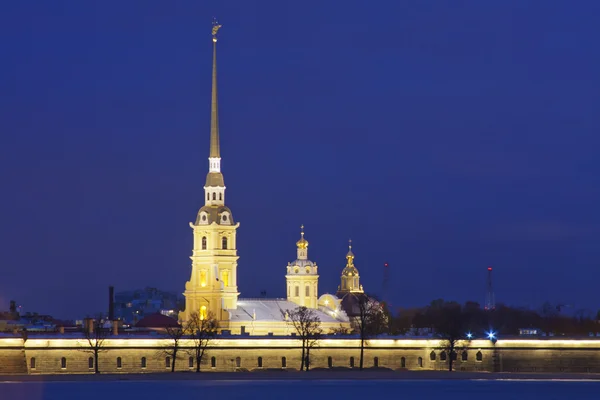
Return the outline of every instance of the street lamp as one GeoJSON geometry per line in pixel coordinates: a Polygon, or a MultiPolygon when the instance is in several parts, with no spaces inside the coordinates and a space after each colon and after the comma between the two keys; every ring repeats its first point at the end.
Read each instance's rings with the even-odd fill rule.
{"type": "Polygon", "coordinates": [[[471,340],[473,337],[472,333],[470,332],[469,331],[466,335],[467,339],[471,340]]]}

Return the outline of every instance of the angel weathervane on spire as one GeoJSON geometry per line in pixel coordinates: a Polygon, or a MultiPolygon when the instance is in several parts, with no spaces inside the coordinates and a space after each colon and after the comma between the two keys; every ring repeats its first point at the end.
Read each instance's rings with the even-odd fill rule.
{"type": "Polygon", "coordinates": [[[212,31],[213,41],[215,42],[217,41],[217,37],[216,36],[218,32],[218,30],[223,26],[219,24],[218,25],[217,19],[213,17],[212,27],[212,31]]]}

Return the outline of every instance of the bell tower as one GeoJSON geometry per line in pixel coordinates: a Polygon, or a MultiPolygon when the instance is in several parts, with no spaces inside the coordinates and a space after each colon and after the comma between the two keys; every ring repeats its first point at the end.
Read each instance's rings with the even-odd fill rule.
{"type": "Polygon", "coordinates": [[[193,249],[191,259],[191,278],[185,285],[185,310],[180,315],[180,320],[185,321],[189,319],[190,314],[196,312],[203,318],[211,314],[220,322],[220,328],[226,328],[229,317],[228,310],[237,308],[238,291],[237,286],[237,265],[236,234],[239,223],[235,223],[231,211],[225,204],[225,188],[223,175],[221,171],[221,159],[219,137],[216,52],[218,30],[222,27],[217,22],[213,21],[212,35],[213,47],[211,119],[210,140],[209,169],[204,187],[205,205],[200,208],[194,223],[190,223],[193,233],[193,249]]]}
{"type": "Polygon", "coordinates": [[[301,226],[301,239],[296,243],[297,249],[297,259],[287,265],[286,283],[287,289],[287,300],[308,308],[317,308],[318,290],[318,268],[316,264],[308,259],[308,242],[304,237],[304,226],[301,226]]]}

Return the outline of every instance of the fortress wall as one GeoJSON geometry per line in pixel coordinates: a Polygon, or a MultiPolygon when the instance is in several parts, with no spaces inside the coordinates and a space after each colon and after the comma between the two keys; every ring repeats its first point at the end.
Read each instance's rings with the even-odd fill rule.
{"type": "MultiPolygon", "coordinates": [[[[458,371],[521,372],[600,372],[600,340],[557,340],[549,339],[511,340],[499,340],[495,345],[488,340],[473,340],[466,347],[468,358],[463,362],[460,349],[453,367],[458,371]],[[481,351],[481,362],[475,355],[481,351]]],[[[77,373],[92,373],[93,369],[88,368],[89,346],[84,340],[64,337],[49,337],[45,338],[31,338],[24,342],[21,338],[0,338],[0,373],[62,374],[77,373]],[[61,360],[65,356],[67,367],[62,369],[61,360]]],[[[262,369],[282,369],[282,357],[286,357],[286,369],[299,370],[301,358],[300,340],[290,338],[274,338],[232,337],[213,340],[204,357],[201,370],[206,371],[216,371],[253,370],[258,369],[258,358],[262,357],[262,369]],[[216,368],[211,367],[211,357],[216,359],[216,368]],[[238,369],[236,360],[239,356],[241,361],[238,369]]],[[[378,367],[396,370],[447,370],[449,362],[440,360],[439,339],[371,339],[365,349],[364,368],[372,368],[377,357],[378,367]],[[435,354],[435,361],[430,356],[432,350],[435,354]]],[[[158,338],[136,338],[119,337],[106,340],[99,356],[99,370],[104,373],[149,373],[170,371],[165,362],[166,356],[162,350],[171,341],[158,338]],[[146,368],[142,367],[142,357],[146,357],[146,368]],[[117,365],[117,357],[121,357],[121,369],[117,365]]],[[[350,368],[350,358],[354,357],[354,367],[358,369],[360,358],[359,339],[329,339],[319,341],[319,347],[311,350],[311,368],[326,369],[330,367],[337,368],[350,368]]],[[[189,367],[191,343],[184,340],[176,363],[177,371],[194,371],[196,366],[189,367]]]]}

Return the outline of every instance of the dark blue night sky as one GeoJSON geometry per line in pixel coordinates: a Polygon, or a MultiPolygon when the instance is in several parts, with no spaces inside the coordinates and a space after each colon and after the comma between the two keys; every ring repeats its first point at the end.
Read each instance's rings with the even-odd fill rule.
{"type": "Polygon", "coordinates": [[[384,261],[392,268],[389,286],[394,307],[420,306],[435,298],[485,301],[486,266],[493,265],[497,302],[538,308],[545,300],[593,310],[600,308],[597,291],[600,274],[600,117],[600,33],[598,1],[299,1],[5,1],[0,7],[0,216],[0,309],[14,298],[27,310],[74,318],[106,309],[108,284],[118,291],[149,286],[181,292],[189,276],[192,232],[188,225],[203,203],[203,186],[208,167],[211,50],[210,23],[214,14],[223,25],[219,42],[219,85],[221,144],[228,203],[238,221],[239,285],[243,297],[257,297],[263,288],[269,297],[285,296],[285,265],[294,259],[300,224],[305,224],[310,258],[320,265],[320,292],[335,292],[345,260],[347,241],[351,237],[362,282],[369,293],[382,294],[384,261]]]}

